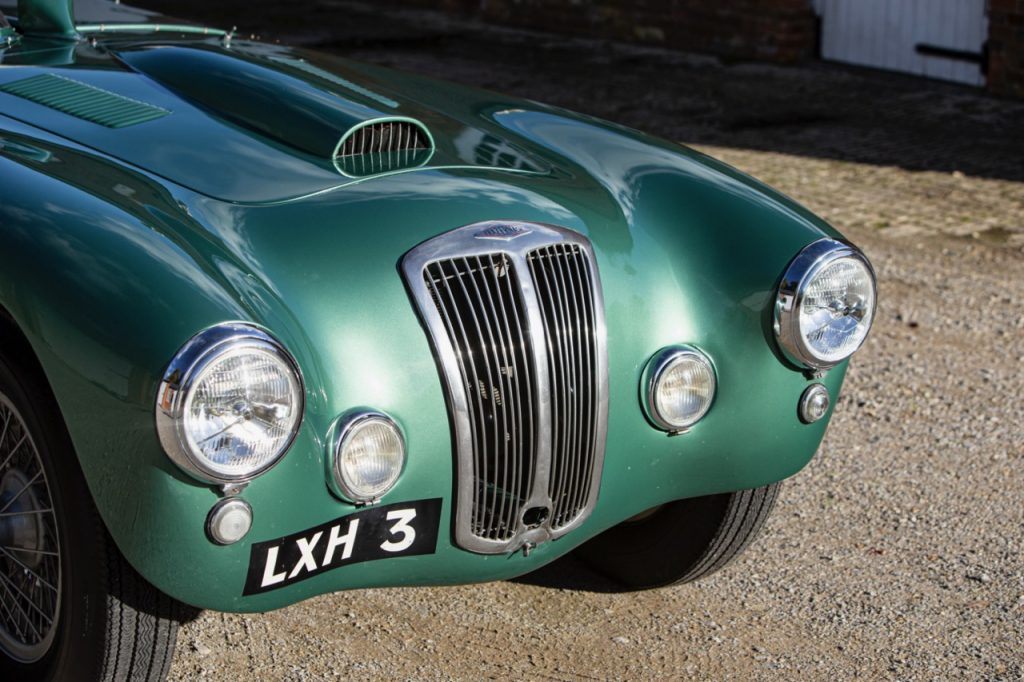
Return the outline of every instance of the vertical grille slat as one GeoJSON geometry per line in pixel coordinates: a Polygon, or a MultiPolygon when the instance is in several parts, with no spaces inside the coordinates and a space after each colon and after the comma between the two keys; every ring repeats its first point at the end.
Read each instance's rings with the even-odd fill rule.
{"type": "Polygon", "coordinates": [[[554,455],[554,451],[566,453],[568,435],[571,427],[565,409],[565,398],[569,390],[568,384],[571,378],[567,371],[567,354],[569,349],[562,336],[567,324],[564,314],[564,298],[558,290],[556,275],[545,263],[550,261],[554,247],[549,247],[531,253],[530,260],[532,274],[538,285],[538,297],[541,303],[549,349],[548,361],[551,375],[553,453],[550,491],[557,491],[552,497],[556,522],[563,505],[560,495],[564,493],[566,479],[566,462],[554,455]]]}
{"type": "MultiPolygon", "coordinates": [[[[437,303],[437,308],[443,317],[450,337],[457,347],[466,348],[470,345],[460,318],[456,318],[460,329],[460,335],[456,335],[452,321],[453,315],[458,315],[458,305],[448,282],[449,276],[445,271],[443,264],[435,264],[428,272],[428,281],[437,303]],[[441,295],[438,289],[438,284],[442,285],[451,305],[446,307],[442,302],[441,295]]],[[[480,467],[480,457],[485,453],[480,441],[482,430],[476,422],[477,416],[482,413],[482,405],[479,404],[480,398],[477,393],[477,410],[469,412],[472,424],[474,463],[478,471],[480,467]]],[[[466,395],[473,396],[474,392],[472,388],[476,374],[475,366],[472,354],[467,354],[459,365],[466,395]]],[[[480,492],[478,484],[472,487],[473,510],[480,508],[480,492]]]]}
{"type": "Polygon", "coordinates": [[[580,319],[581,313],[576,294],[580,282],[573,279],[567,260],[571,259],[576,255],[567,249],[559,249],[558,267],[560,275],[566,282],[566,308],[571,310],[572,324],[567,331],[573,334],[572,345],[574,352],[570,369],[574,377],[572,394],[569,398],[568,410],[571,415],[574,426],[572,443],[566,466],[568,482],[564,489],[563,503],[556,513],[555,524],[559,525],[571,519],[576,509],[576,499],[581,488],[580,473],[584,465],[585,455],[582,451],[584,435],[581,431],[584,418],[586,383],[583,367],[583,356],[585,340],[580,331],[580,319]]]}
{"type": "MultiPolygon", "coordinates": [[[[500,269],[509,267],[504,258],[497,261],[492,253],[487,256],[489,266],[495,274],[494,278],[485,281],[494,288],[488,290],[488,302],[491,308],[500,312],[500,323],[497,327],[504,332],[501,346],[502,352],[504,384],[506,390],[504,394],[512,416],[512,421],[509,429],[505,436],[505,447],[503,463],[503,479],[515,484],[519,479],[523,457],[522,438],[523,429],[522,408],[522,401],[514,387],[519,365],[515,358],[512,346],[515,342],[509,322],[506,302],[502,300],[499,279],[508,280],[507,271],[505,276],[500,276],[500,269]]],[[[506,527],[514,527],[517,510],[512,497],[506,495],[503,499],[499,516],[506,527]]],[[[509,485],[502,485],[508,491],[509,485]]]]}
{"type": "Polygon", "coordinates": [[[523,425],[524,403],[529,410],[531,377],[528,371],[521,377],[517,368],[526,366],[526,341],[522,331],[522,302],[513,294],[519,289],[513,269],[505,256],[489,254],[485,256],[456,258],[431,264],[425,272],[425,278],[458,355],[463,387],[470,402],[469,415],[473,434],[474,470],[472,529],[475,535],[491,540],[509,540],[517,530],[519,509],[528,495],[530,480],[524,476],[528,440],[533,436],[532,418],[529,425],[523,425]],[[514,323],[509,325],[510,310],[514,323]]]}
{"type": "MultiPolygon", "coordinates": [[[[457,458],[456,541],[465,548],[487,553],[509,551],[554,538],[577,527],[594,507],[602,465],[607,416],[607,365],[599,280],[586,239],[561,228],[529,224],[529,230],[496,223],[485,223],[453,231],[408,253],[402,267],[435,343],[441,370],[448,388],[457,458]],[[455,237],[473,229],[477,239],[501,239],[507,232],[538,233],[511,248],[455,237]]],[[[401,145],[402,130],[392,132],[401,145]]]]}
{"type": "Polygon", "coordinates": [[[555,346],[558,350],[549,353],[548,360],[552,381],[552,427],[553,433],[552,472],[549,484],[549,492],[553,505],[552,527],[556,529],[569,524],[581,513],[590,494],[590,472],[593,466],[593,418],[594,394],[593,367],[585,358],[593,356],[595,342],[592,325],[587,325],[584,318],[593,303],[591,281],[581,275],[589,268],[577,245],[557,244],[530,252],[529,259],[532,276],[538,284],[538,298],[543,314],[549,346],[555,346]],[[556,376],[560,378],[557,387],[554,380],[556,376]]]}
{"type": "Polygon", "coordinates": [[[499,506],[504,506],[508,482],[504,465],[499,467],[499,462],[507,460],[507,435],[509,428],[506,400],[503,395],[500,369],[496,352],[499,344],[491,324],[492,315],[477,315],[476,311],[490,311],[494,308],[485,304],[479,288],[487,283],[478,281],[486,278],[480,258],[476,257],[475,268],[468,258],[462,260],[470,277],[460,278],[467,297],[471,295],[463,282],[468,279],[473,289],[472,293],[474,317],[481,343],[481,352],[487,372],[485,383],[476,387],[484,399],[490,403],[490,438],[492,442],[493,463],[491,477],[487,476],[488,463],[484,461],[485,478],[491,486],[486,521],[481,520],[481,528],[487,529],[485,533],[501,533],[501,515],[497,516],[498,524],[494,523],[499,506]],[[503,494],[499,501],[499,491],[503,494]],[[485,333],[480,333],[481,326],[485,333]],[[496,366],[492,369],[492,361],[496,366]]]}
{"type": "Polygon", "coordinates": [[[572,436],[563,464],[566,474],[564,486],[558,492],[562,497],[561,504],[556,509],[555,524],[560,525],[574,516],[573,500],[579,487],[579,474],[582,465],[580,448],[582,439],[580,431],[582,420],[582,393],[585,389],[581,363],[584,339],[579,335],[579,309],[570,283],[571,279],[566,270],[566,259],[572,255],[567,249],[557,248],[555,253],[558,257],[556,261],[560,280],[563,284],[564,293],[562,301],[568,320],[565,334],[572,337],[566,340],[566,345],[572,349],[570,364],[567,371],[573,378],[569,393],[565,398],[566,404],[565,408],[572,426],[572,436]]]}
{"type": "MultiPolygon", "coordinates": [[[[586,399],[584,416],[586,425],[581,432],[585,434],[593,434],[596,421],[596,406],[593,380],[595,373],[595,357],[596,349],[593,340],[594,321],[593,298],[589,296],[579,296],[579,304],[583,314],[579,319],[579,334],[581,339],[591,340],[583,345],[583,355],[584,363],[582,368],[581,377],[589,382],[588,389],[580,394],[586,399]]],[[[576,253],[572,261],[573,268],[578,284],[577,291],[593,291],[593,285],[589,275],[589,268],[581,253],[576,253]]],[[[589,481],[581,479],[572,502],[574,508],[581,508],[590,494],[589,481]]],[[[581,455],[581,466],[585,471],[594,466],[594,462],[596,445],[592,437],[581,455]]]]}
{"type": "MultiPolygon", "coordinates": [[[[479,454],[484,455],[488,452],[487,444],[492,442],[494,447],[490,451],[490,457],[481,456],[478,461],[482,471],[480,496],[482,500],[481,508],[486,510],[478,516],[476,525],[479,533],[486,536],[488,526],[482,517],[489,511],[493,518],[493,504],[497,490],[495,478],[489,470],[497,455],[497,429],[493,423],[496,418],[493,397],[487,389],[490,384],[492,373],[490,365],[490,354],[486,352],[486,345],[481,332],[477,312],[479,301],[471,298],[465,283],[466,278],[460,275],[454,279],[459,286],[467,308],[472,318],[476,334],[471,344],[467,344],[467,353],[471,355],[478,352],[486,372],[486,382],[477,369],[474,380],[470,390],[477,395],[479,409],[478,422],[481,433],[482,446],[479,454]],[[483,403],[491,400],[491,410],[483,403]],[[491,502],[487,503],[490,492],[491,502]]],[[[466,269],[465,274],[472,278],[468,261],[461,258],[461,263],[466,269]]],[[[489,532],[496,533],[498,529],[493,529],[489,532]]]]}
{"type": "Polygon", "coordinates": [[[554,510],[554,520],[557,525],[565,514],[574,484],[574,476],[578,451],[576,447],[576,406],[578,374],[575,367],[576,353],[575,340],[568,337],[572,328],[572,312],[569,306],[568,288],[564,278],[562,253],[560,247],[556,246],[548,250],[547,258],[553,272],[552,277],[557,289],[558,310],[561,322],[559,330],[559,344],[563,350],[563,373],[567,378],[561,394],[555,394],[553,402],[564,423],[565,437],[562,443],[561,457],[553,455],[553,460],[561,470],[559,485],[550,487],[552,497],[556,502],[554,510]]]}
{"type": "MultiPolygon", "coordinates": [[[[564,366],[560,361],[565,350],[552,331],[557,329],[558,323],[548,318],[554,311],[549,307],[545,310],[544,323],[546,329],[545,338],[547,343],[548,355],[550,392],[553,397],[561,394],[566,381],[564,366]]],[[[554,288],[550,273],[545,269],[538,271],[535,265],[537,251],[530,258],[531,274],[536,285],[537,295],[540,300],[551,300],[554,288]]],[[[559,403],[553,398],[550,430],[553,450],[564,441],[566,434],[566,427],[563,416],[558,409],[559,403]]],[[[560,489],[564,472],[558,462],[552,461],[550,480],[556,489],[560,489]]],[[[557,516],[558,502],[557,498],[553,498],[555,510],[557,516]]]]}
{"type": "MultiPolygon", "coordinates": [[[[508,491],[509,434],[512,430],[508,410],[509,397],[502,376],[502,367],[506,365],[505,351],[506,347],[504,338],[499,338],[493,327],[494,314],[483,317],[492,354],[497,369],[488,375],[490,399],[493,403],[494,427],[493,432],[495,461],[492,492],[486,527],[491,528],[507,527],[503,513],[507,505],[507,494],[502,494],[499,499],[498,491],[508,491]],[[501,420],[499,421],[499,407],[501,420]]],[[[474,294],[479,306],[483,310],[495,311],[494,304],[490,297],[489,278],[483,275],[484,265],[479,256],[474,258],[476,274],[470,279],[474,286],[474,294]],[[481,290],[488,295],[485,303],[481,290]]],[[[488,269],[494,268],[488,263],[488,269]]]]}
{"type": "MultiPolygon", "coordinates": [[[[506,309],[511,311],[515,327],[515,335],[511,337],[514,345],[520,350],[517,354],[518,361],[515,370],[516,381],[522,390],[516,394],[520,406],[522,431],[518,440],[519,446],[518,457],[515,463],[518,480],[528,483],[533,481],[535,473],[535,462],[529,455],[535,444],[534,393],[535,378],[529,358],[528,329],[525,312],[521,308],[514,305],[508,305],[506,309]]],[[[503,278],[505,289],[502,301],[509,302],[517,300],[517,294],[513,287],[515,278],[513,272],[513,276],[503,278]]]]}
{"type": "MultiPolygon", "coordinates": [[[[495,278],[484,280],[488,287],[488,304],[492,309],[500,312],[500,319],[495,321],[501,336],[502,368],[505,402],[509,409],[511,417],[510,427],[505,435],[503,466],[503,488],[508,490],[518,479],[522,457],[521,436],[523,431],[521,399],[514,387],[518,364],[514,356],[512,345],[514,341],[508,319],[506,302],[502,300],[498,279],[508,279],[499,275],[499,269],[508,266],[504,260],[495,261],[495,256],[488,254],[488,267],[495,273],[495,278]]],[[[498,516],[507,528],[514,525],[515,506],[512,497],[505,495],[498,516]]]]}

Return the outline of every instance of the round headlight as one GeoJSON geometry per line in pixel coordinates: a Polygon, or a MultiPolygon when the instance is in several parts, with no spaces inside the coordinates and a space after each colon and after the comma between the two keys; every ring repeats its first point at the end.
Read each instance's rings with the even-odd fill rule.
{"type": "Polygon", "coordinates": [[[208,483],[221,484],[244,482],[266,471],[282,457],[296,436],[303,414],[304,391],[297,365],[281,345],[266,333],[249,325],[228,323],[205,330],[191,339],[173,359],[160,386],[156,410],[158,432],[162,445],[172,460],[193,477],[208,483]]]}
{"type": "Polygon", "coordinates": [[[642,383],[642,401],[648,418],[658,427],[668,431],[677,432],[687,429],[704,417],[713,402],[716,390],[716,379],[714,369],[709,359],[701,352],[691,347],[679,346],[662,350],[648,362],[642,383]]]}
{"type": "Polygon", "coordinates": [[[874,272],[865,256],[854,247],[831,239],[823,239],[806,247],[789,265],[779,286],[775,311],[775,333],[781,348],[791,362],[811,369],[822,370],[834,366],[854,353],[864,342],[872,324],[876,303],[876,284],[874,272]]]}
{"type": "Polygon", "coordinates": [[[379,412],[359,412],[344,418],[337,428],[337,442],[333,459],[333,477],[339,492],[350,501],[362,503],[375,501],[392,488],[402,471],[405,460],[405,442],[401,431],[391,418],[379,412]]]}

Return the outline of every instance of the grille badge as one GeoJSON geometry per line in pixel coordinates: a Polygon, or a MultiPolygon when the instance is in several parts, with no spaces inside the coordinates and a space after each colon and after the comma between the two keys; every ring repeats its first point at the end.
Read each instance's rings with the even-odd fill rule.
{"type": "Polygon", "coordinates": [[[491,226],[483,230],[474,233],[474,237],[478,239],[485,239],[503,241],[509,241],[532,232],[532,230],[524,226],[512,224],[500,223],[491,226]]]}

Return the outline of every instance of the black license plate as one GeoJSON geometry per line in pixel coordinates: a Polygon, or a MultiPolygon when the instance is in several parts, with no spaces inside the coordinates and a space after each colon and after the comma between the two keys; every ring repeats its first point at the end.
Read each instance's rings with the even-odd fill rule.
{"type": "Polygon", "coordinates": [[[369,508],[295,534],[252,545],[248,572],[243,597],[284,587],[333,569],[355,563],[404,556],[432,554],[436,551],[442,499],[436,498],[369,508]]]}

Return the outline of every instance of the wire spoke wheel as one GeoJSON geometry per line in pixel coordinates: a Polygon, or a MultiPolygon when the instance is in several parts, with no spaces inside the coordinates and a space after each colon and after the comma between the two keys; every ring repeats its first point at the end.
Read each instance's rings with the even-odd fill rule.
{"type": "Polygon", "coordinates": [[[0,650],[20,663],[31,663],[40,659],[49,651],[58,630],[62,586],[61,551],[56,515],[45,469],[25,421],[8,397],[0,392],[0,650]]]}

